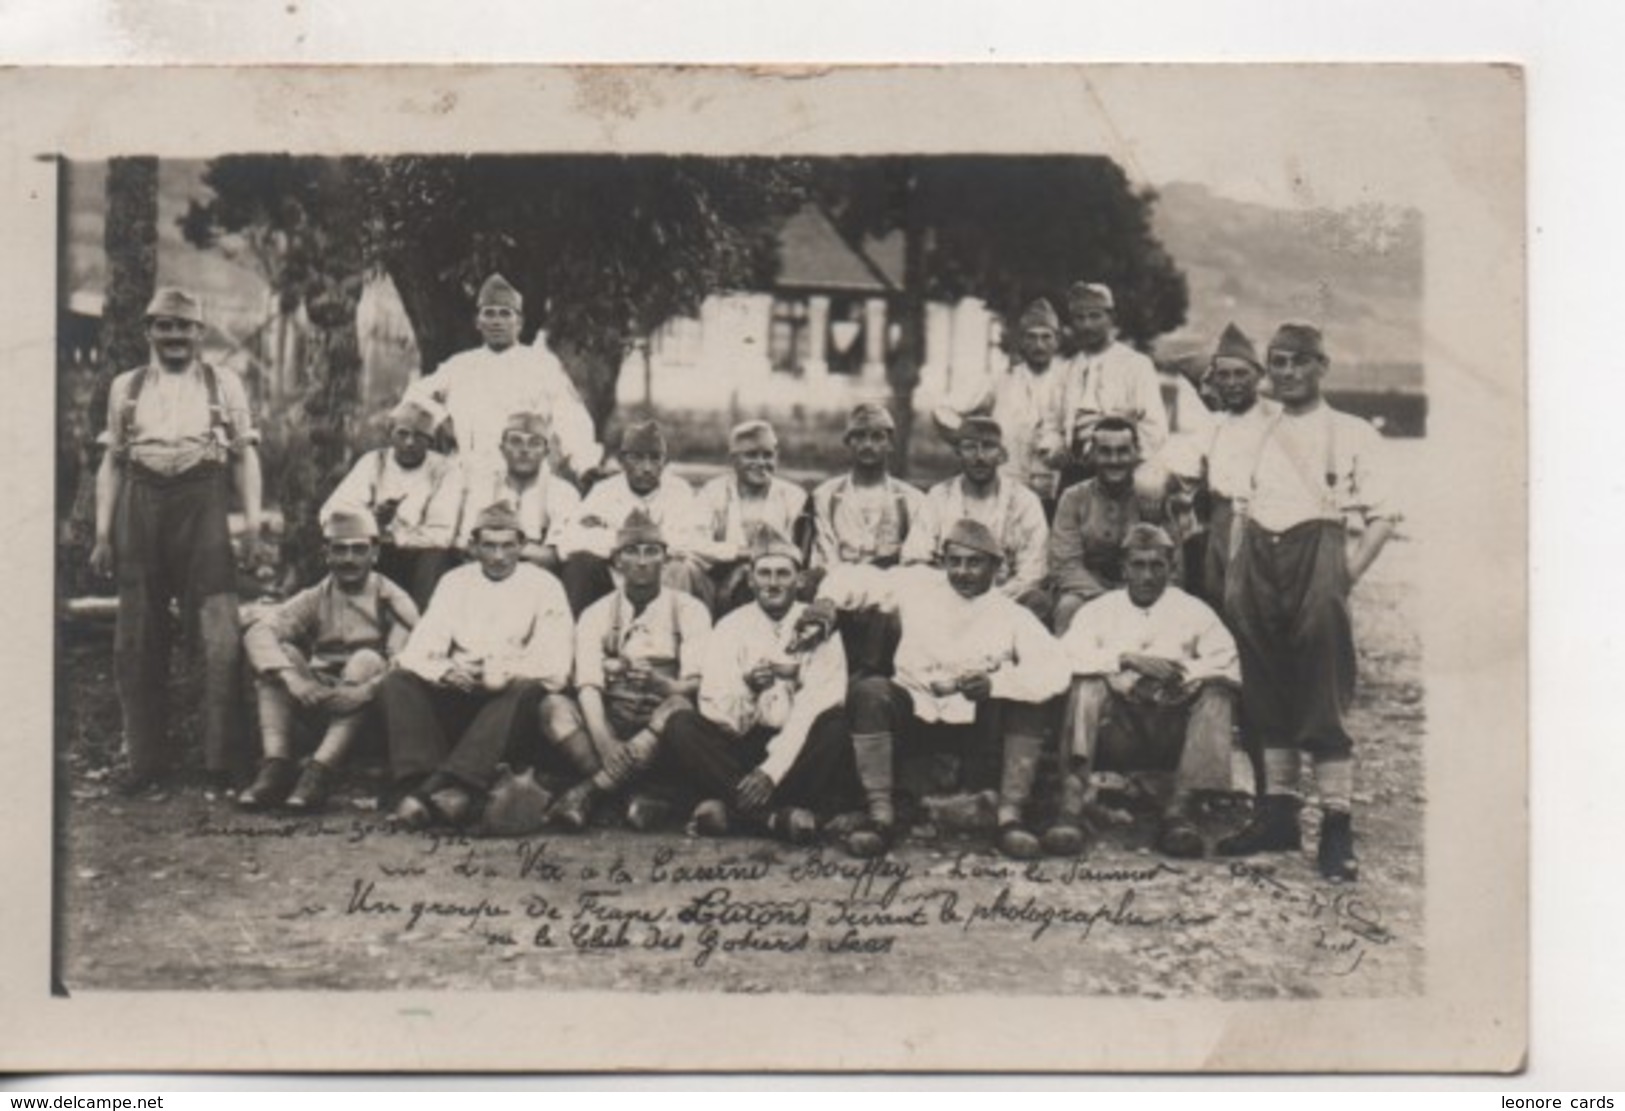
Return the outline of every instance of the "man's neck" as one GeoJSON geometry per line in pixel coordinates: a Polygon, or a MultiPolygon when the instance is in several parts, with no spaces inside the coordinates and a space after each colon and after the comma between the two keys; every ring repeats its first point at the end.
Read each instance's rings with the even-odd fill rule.
{"type": "Polygon", "coordinates": [[[541,473],[539,469],[535,474],[525,477],[517,475],[510,471],[505,476],[507,485],[514,489],[521,491],[528,490],[539,482],[541,477],[541,473]]]}
{"type": "Polygon", "coordinates": [[[1053,359],[1048,359],[1041,363],[1035,363],[1029,360],[1023,360],[1022,365],[1034,375],[1043,375],[1048,371],[1053,363],[1053,359]]]}
{"type": "Polygon", "coordinates": [[[363,593],[371,577],[371,573],[361,577],[353,583],[347,583],[335,575],[332,580],[336,588],[342,593],[353,596],[363,593]]]}
{"type": "Polygon", "coordinates": [[[1242,416],[1254,410],[1257,406],[1258,397],[1255,393],[1247,397],[1241,404],[1231,407],[1230,412],[1236,416],[1242,416]]]}
{"type": "Polygon", "coordinates": [[[999,491],[999,478],[996,473],[985,482],[979,482],[975,480],[968,474],[961,474],[961,487],[965,496],[977,500],[988,500],[996,497],[999,491]]]}
{"type": "Polygon", "coordinates": [[[189,371],[197,360],[192,358],[181,361],[167,360],[157,356],[152,363],[165,373],[173,375],[178,375],[189,371]]]}
{"type": "Polygon", "coordinates": [[[1324,404],[1322,395],[1318,393],[1309,399],[1301,402],[1283,402],[1283,409],[1289,416],[1303,416],[1311,414],[1321,408],[1324,404]]]}
{"type": "Polygon", "coordinates": [[[750,500],[758,500],[766,497],[771,485],[771,478],[759,484],[753,485],[736,475],[736,489],[741,497],[750,500]]]}
{"type": "Polygon", "coordinates": [[[772,624],[777,625],[788,615],[795,603],[793,598],[780,607],[769,608],[766,604],[758,603],[762,611],[772,624]]]}
{"type": "Polygon", "coordinates": [[[491,354],[500,355],[515,349],[518,345],[514,342],[510,342],[498,345],[487,342],[484,349],[491,354]]]}
{"type": "Polygon", "coordinates": [[[651,584],[636,584],[629,582],[624,586],[624,593],[627,600],[632,606],[634,613],[641,613],[660,594],[661,584],[657,581],[651,584]]]}
{"type": "Polygon", "coordinates": [[[853,485],[862,487],[883,485],[889,477],[889,468],[884,462],[875,466],[870,467],[854,464],[851,471],[851,479],[853,485]]]}
{"type": "Polygon", "coordinates": [[[1101,343],[1093,348],[1087,347],[1080,347],[1081,353],[1087,357],[1094,357],[1103,354],[1106,350],[1110,348],[1113,342],[1112,338],[1108,338],[1101,343]]]}
{"type": "Polygon", "coordinates": [[[1104,494],[1114,499],[1121,499],[1131,494],[1133,490],[1133,480],[1132,474],[1119,483],[1110,482],[1103,476],[1098,476],[1096,480],[1097,488],[1104,494]]]}
{"type": "Polygon", "coordinates": [[[1138,609],[1142,611],[1148,611],[1156,606],[1159,601],[1166,595],[1166,587],[1158,592],[1156,596],[1143,604],[1129,595],[1129,601],[1138,609]]]}

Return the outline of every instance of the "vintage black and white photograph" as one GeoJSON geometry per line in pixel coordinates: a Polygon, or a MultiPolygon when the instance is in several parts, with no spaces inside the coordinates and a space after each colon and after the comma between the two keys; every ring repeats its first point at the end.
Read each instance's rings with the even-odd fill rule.
{"type": "MultiPolygon", "coordinates": [[[[1433,155],[1522,174],[1516,75],[1481,68],[1376,70],[1118,71],[1101,84],[1059,70],[832,75],[786,92],[764,75],[582,73],[503,85],[519,114],[567,101],[598,141],[497,129],[470,149],[412,120],[470,116],[481,93],[444,74],[405,90],[384,139],[354,119],[337,137],[266,119],[267,88],[241,92],[251,132],[206,131],[178,151],[140,131],[38,152],[31,173],[55,191],[51,994],[76,1006],[179,992],[367,1000],[472,993],[685,1006],[739,996],[914,1001],[927,1028],[935,999],[1071,1004],[1425,1006],[1461,958],[1436,942],[1521,902],[1521,861],[1478,902],[1440,901],[1440,874],[1482,867],[1435,808],[1441,745],[1460,744],[1461,653],[1476,616],[1431,639],[1453,512],[1524,493],[1496,474],[1441,512],[1457,476],[1442,435],[1478,417],[1455,383],[1501,374],[1445,340],[1459,315],[1521,298],[1520,178],[1481,181],[1508,254],[1490,271],[1451,255],[1466,219],[1391,110],[1436,90],[1433,155]],[[719,143],[692,141],[715,100],[756,124],[719,143]],[[910,136],[912,121],[970,106],[959,143],[910,136]]],[[[1367,1052],[1279,1035],[1232,1058],[1355,1067],[1367,1052]]],[[[1523,722],[1476,738],[1505,798],[1522,799],[1523,722]]],[[[1521,999],[1524,956],[1515,948],[1479,972],[1488,999],[1521,999]]],[[[306,86],[305,114],[330,115],[336,90],[306,86]]],[[[1201,1068],[1176,1032],[1158,1061],[1201,1068]]],[[[1521,545],[1484,575],[1521,576],[1521,545]]],[[[1493,1048],[1468,1066],[1515,1065],[1493,1048]]]]}

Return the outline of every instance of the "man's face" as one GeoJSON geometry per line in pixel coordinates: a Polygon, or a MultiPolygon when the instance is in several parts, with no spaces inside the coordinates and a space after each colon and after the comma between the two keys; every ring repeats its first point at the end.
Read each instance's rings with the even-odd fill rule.
{"type": "Polygon", "coordinates": [[[963,597],[973,599],[987,593],[993,584],[1000,561],[990,555],[955,544],[946,544],[943,550],[942,559],[948,580],[953,589],[963,597]]]}
{"type": "Polygon", "coordinates": [[[1096,353],[1106,348],[1112,339],[1114,323],[1111,311],[1100,307],[1074,304],[1071,312],[1073,324],[1081,347],[1087,352],[1096,353]]]}
{"type": "Polygon", "coordinates": [[[732,453],[731,457],[738,483],[746,489],[757,490],[767,487],[776,470],[777,450],[754,444],[732,453]]]}
{"type": "Polygon", "coordinates": [[[1098,474],[1108,486],[1121,487],[1131,482],[1134,469],[1139,462],[1138,451],[1133,433],[1125,430],[1106,430],[1093,433],[1094,459],[1098,474]]]}
{"type": "Polygon", "coordinates": [[[756,560],[752,565],[750,575],[757,602],[766,613],[775,620],[787,613],[793,603],[798,574],[796,564],[790,559],[777,556],[768,556],[756,560]]]}
{"type": "Polygon", "coordinates": [[[501,351],[513,346],[517,342],[522,325],[521,313],[506,307],[487,305],[479,308],[476,318],[476,324],[487,347],[495,351],[501,351]]]}
{"type": "Polygon", "coordinates": [[[658,488],[666,459],[664,452],[632,451],[624,451],[620,456],[622,467],[631,490],[640,496],[646,496],[658,488]]]}
{"type": "Polygon", "coordinates": [[[350,590],[357,589],[363,584],[376,563],[377,545],[375,541],[364,539],[326,540],[325,555],[327,568],[341,587],[350,590]]]}
{"type": "Polygon", "coordinates": [[[853,465],[870,468],[879,466],[888,460],[892,449],[892,432],[884,429],[858,429],[848,433],[845,439],[853,465]]]}
{"type": "Polygon", "coordinates": [[[154,317],[147,322],[147,335],[160,363],[177,368],[185,367],[200,353],[203,333],[202,324],[175,317],[154,317]]]}
{"type": "Polygon", "coordinates": [[[964,476],[977,485],[989,484],[996,477],[999,467],[1006,459],[1006,451],[999,442],[987,439],[967,438],[957,443],[956,450],[964,476]]]}
{"type": "Polygon", "coordinates": [[[391,431],[391,445],[394,459],[398,465],[406,469],[414,469],[423,463],[432,444],[432,439],[427,433],[406,427],[397,427],[391,431]]]}
{"type": "Polygon", "coordinates": [[[522,545],[520,533],[514,529],[480,529],[475,544],[475,554],[487,578],[496,581],[504,580],[513,573],[518,563],[522,545]]]}
{"type": "Polygon", "coordinates": [[[1260,373],[1252,364],[1243,359],[1225,356],[1215,360],[1208,374],[1209,382],[1224,408],[1231,412],[1244,412],[1256,401],[1260,373]]]}
{"type": "Polygon", "coordinates": [[[1046,326],[1029,326],[1021,332],[1019,343],[1020,354],[1028,365],[1041,369],[1048,366],[1057,352],[1059,339],[1057,332],[1053,329],[1046,326]]]}
{"type": "Polygon", "coordinates": [[[1159,549],[1137,549],[1128,551],[1124,564],[1125,583],[1131,600],[1136,606],[1144,608],[1154,604],[1161,597],[1168,585],[1171,573],[1171,562],[1170,553],[1159,549]]]}
{"type": "Polygon", "coordinates": [[[1287,404],[1313,402],[1320,394],[1321,381],[1328,367],[1323,356],[1294,351],[1271,348],[1268,354],[1267,368],[1277,400],[1287,404]]]}
{"type": "Polygon", "coordinates": [[[503,433],[499,446],[511,476],[523,480],[535,479],[548,452],[547,437],[542,433],[517,429],[509,429],[503,433]]]}
{"type": "Polygon", "coordinates": [[[665,545],[649,542],[626,544],[615,552],[615,565],[624,577],[627,587],[654,588],[659,584],[667,553],[665,545]]]}

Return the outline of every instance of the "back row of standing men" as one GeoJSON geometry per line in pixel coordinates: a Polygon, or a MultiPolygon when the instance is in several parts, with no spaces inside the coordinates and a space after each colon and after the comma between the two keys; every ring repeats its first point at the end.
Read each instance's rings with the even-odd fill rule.
{"type": "MultiPolygon", "coordinates": [[[[652,781],[699,797],[693,824],[714,833],[742,821],[804,840],[848,805],[861,816],[837,828],[854,854],[886,852],[897,830],[893,772],[905,753],[948,759],[958,786],[997,786],[1000,849],[1016,857],[1081,850],[1094,770],[1162,772],[1160,850],[1183,857],[1207,850],[1188,813],[1192,791],[1233,787],[1230,748],[1237,679],[1260,799],[1252,821],[1217,847],[1232,854],[1297,848],[1299,756],[1313,756],[1325,820],[1319,862],[1329,879],[1352,879],[1352,745],[1342,722],[1354,681],[1347,593],[1387,540],[1393,524],[1370,426],[1327,407],[1318,388],[1329,364],[1317,329],[1284,324],[1267,348],[1274,401],[1257,394],[1264,368],[1239,330],[1226,329],[1209,374],[1223,412],[1172,442],[1155,367],[1114,338],[1111,291],[1079,282],[1068,301],[1081,352],[1056,366],[1059,319],[1040,301],[1019,320],[1021,358],[982,391],[934,414],[955,446],[961,473],[925,492],[891,476],[892,418],[879,404],[854,408],[845,434],[852,468],[811,493],[774,475],[778,445],[770,424],[748,421],[730,434],[732,470],[695,491],[666,468],[665,437],[653,422],[630,425],[609,462],[566,375],[544,347],[519,345],[522,300],[498,277],[481,289],[477,319],[484,343],[415,383],[390,418],[390,444],[363,456],[321,509],[331,575],[255,623],[246,640],[257,683],[265,758],[240,804],[318,806],[374,695],[383,708],[402,823],[471,822],[505,761],[539,765],[576,782],[552,807],[558,825],[584,826],[594,800],[652,781]],[[1212,504],[1207,554],[1183,576],[1225,615],[1171,583],[1191,521],[1179,508],[1192,490],[1212,504]],[[1040,839],[1028,811],[1041,750],[1059,731],[1062,777],[1058,812],[1040,839]],[[295,720],[314,713],[327,732],[301,776],[292,756],[295,720]],[[448,415],[456,457],[433,450],[448,415]],[[1364,525],[1352,554],[1344,541],[1350,516],[1364,525]],[[1091,476],[1062,491],[1069,470],[1091,476]]],[[[131,776],[138,787],[166,771],[163,691],[170,597],[182,596],[203,622],[205,762],[217,780],[229,776],[239,630],[226,507],[230,479],[257,544],[260,507],[256,437],[240,381],[200,361],[201,307],[188,293],[164,290],[148,310],[153,362],[114,381],[98,489],[96,569],[119,569],[118,674],[131,776]]],[[[659,808],[635,793],[633,817],[659,808]]]]}

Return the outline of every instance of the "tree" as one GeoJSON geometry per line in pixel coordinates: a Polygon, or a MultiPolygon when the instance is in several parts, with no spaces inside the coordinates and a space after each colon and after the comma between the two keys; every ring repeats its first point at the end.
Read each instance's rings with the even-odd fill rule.
{"type": "Polygon", "coordinates": [[[1045,296],[1064,311],[1066,287],[1078,279],[1106,282],[1117,296],[1119,333],[1140,348],[1183,322],[1189,298],[1184,277],[1152,232],[1150,220],[1155,194],[1132,189],[1121,169],[1107,158],[1088,156],[926,156],[823,160],[814,166],[814,192],[852,243],[895,234],[903,236],[903,273],[897,307],[900,339],[887,364],[899,427],[898,467],[906,466],[915,390],[924,353],[925,303],[977,296],[1008,319],[1037,296],[1045,296]]]}
{"type": "Polygon", "coordinates": [[[114,158],[109,162],[106,183],[107,220],[105,224],[104,245],[108,266],[107,294],[103,305],[101,345],[103,365],[115,373],[147,362],[148,348],[143,316],[155,290],[157,270],[157,216],[158,158],[149,156],[114,158]]]}

